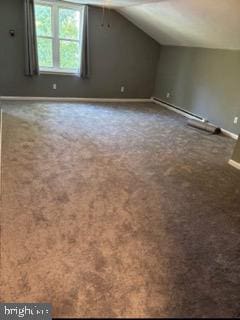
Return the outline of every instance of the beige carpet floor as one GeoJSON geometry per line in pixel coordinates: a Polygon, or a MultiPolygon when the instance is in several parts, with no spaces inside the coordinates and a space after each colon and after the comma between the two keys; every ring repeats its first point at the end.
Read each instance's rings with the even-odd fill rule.
{"type": "Polygon", "coordinates": [[[184,118],[153,104],[79,104],[7,102],[2,104],[4,109],[3,130],[3,193],[1,207],[1,302],[48,302],[53,304],[54,317],[204,317],[208,316],[227,317],[240,316],[240,172],[227,164],[233,149],[234,141],[223,136],[216,136],[188,127],[184,118]]]}

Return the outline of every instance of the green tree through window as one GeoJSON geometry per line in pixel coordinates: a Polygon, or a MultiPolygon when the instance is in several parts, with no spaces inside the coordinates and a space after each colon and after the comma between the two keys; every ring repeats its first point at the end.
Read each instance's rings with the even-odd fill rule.
{"type": "Polygon", "coordinates": [[[62,72],[76,72],[80,66],[80,40],[81,30],[80,26],[82,9],[81,6],[63,6],[56,3],[43,3],[39,2],[35,6],[38,50],[39,64],[41,70],[50,70],[62,72]]]}

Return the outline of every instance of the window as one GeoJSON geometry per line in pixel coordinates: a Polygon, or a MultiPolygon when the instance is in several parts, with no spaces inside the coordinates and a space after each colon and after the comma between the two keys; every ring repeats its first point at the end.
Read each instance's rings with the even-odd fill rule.
{"type": "Polygon", "coordinates": [[[82,7],[74,5],[55,2],[41,1],[37,1],[35,5],[36,26],[37,32],[38,55],[40,71],[46,72],[67,73],[75,73],[79,72],[80,65],[81,45],[81,37],[82,7]]]}

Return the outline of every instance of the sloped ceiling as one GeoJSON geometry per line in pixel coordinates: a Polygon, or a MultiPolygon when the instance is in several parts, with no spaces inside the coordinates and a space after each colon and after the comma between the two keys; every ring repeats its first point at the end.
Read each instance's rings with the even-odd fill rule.
{"type": "Polygon", "coordinates": [[[67,0],[73,2],[85,3],[115,8],[119,12],[161,44],[166,45],[175,45],[184,46],[240,50],[240,0],[67,0]]]}
{"type": "Polygon", "coordinates": [[[174,45],[226,49],[240,49],[240,0],[163,0],[157,2],[128,7],[119,9],[119,12],[160,43],[166,45],[174,45]]]}
{"type": "Polygon", "coordinates": [[[77,3],[86,4],[90,4],[98,6],[103,6],[107,7],[116,8],[126,7],[138,5],[146,3],[150,3],[162,1],[160,0],[61,0],[64,1],[77,3]]]}

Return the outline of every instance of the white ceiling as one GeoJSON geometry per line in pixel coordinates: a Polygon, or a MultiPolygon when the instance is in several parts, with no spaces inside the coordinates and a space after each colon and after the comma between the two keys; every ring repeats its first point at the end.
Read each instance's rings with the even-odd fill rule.
{"type": "Polygon", "coordinates": [[[162,0],[64,0],[66,1],[85,4],[90,4],[100,6],[104,6],[114,8],[128,7],[133,6],[149,3],[158,2],[162,0]]]}
{"type": "Polygon", "coordinates": [[[240,49],[240,0],[70,0],[76,2],[110,6],[113,7],[128,19],[160,43],[166,45],[174,45],[226,49],[240,49]]]}

